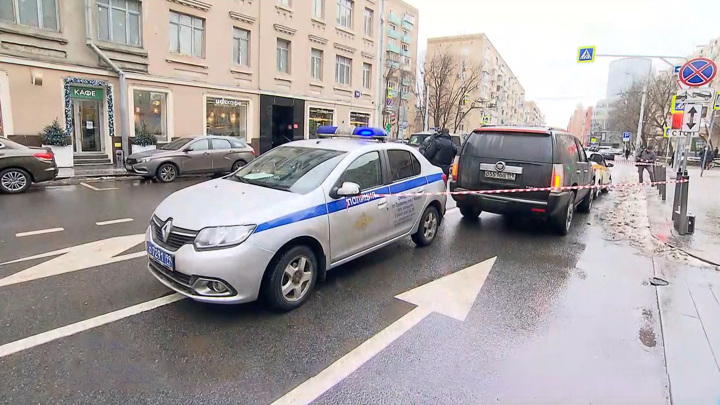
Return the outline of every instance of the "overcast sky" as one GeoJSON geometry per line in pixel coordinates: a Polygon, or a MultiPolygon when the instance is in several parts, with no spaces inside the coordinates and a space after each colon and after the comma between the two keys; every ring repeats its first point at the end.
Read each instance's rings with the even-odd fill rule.
{"type": "MultiPolygon", "coordinates": [[[[428,37],[481,33],[487,35],[526,90],[526,99],[536,101],[546,117],[547,124],[565,128],[573,111],[579,102],[588,107],[605,96],[609,58],[598,58],[594,64],[576,64],[575,59],[578,46],[595,45],[599,54],[630,54],[688,56],[698,46],[720,36],[720,0],[698,0],[688,1],[666,0],[405,0],[419,9],[420,44],[419,51],[423,55],[428,37]]],[[[665,67],[660,61],[656,67],[665,67]]]]}

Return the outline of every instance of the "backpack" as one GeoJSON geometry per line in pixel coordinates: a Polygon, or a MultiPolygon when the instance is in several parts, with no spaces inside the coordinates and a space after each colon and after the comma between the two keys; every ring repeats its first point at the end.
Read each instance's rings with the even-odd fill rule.
{"type": "Polygon", "coordinates": [[[424,140],[420,146],[419,151],[428,161],[432,162],[434,157],[437,152],[437,143],[435,134],[431,136],[424,140]]]}

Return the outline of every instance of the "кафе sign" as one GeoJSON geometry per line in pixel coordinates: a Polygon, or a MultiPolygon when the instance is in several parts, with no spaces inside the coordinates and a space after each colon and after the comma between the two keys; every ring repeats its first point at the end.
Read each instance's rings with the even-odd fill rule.
{"type": "Polygon", "coordinates": [[[75,99],[96,100],[101,101],[103,98],[103,90],[100,88],[87,87],[79,86],[69,86],[70,98],[75,99]]]}

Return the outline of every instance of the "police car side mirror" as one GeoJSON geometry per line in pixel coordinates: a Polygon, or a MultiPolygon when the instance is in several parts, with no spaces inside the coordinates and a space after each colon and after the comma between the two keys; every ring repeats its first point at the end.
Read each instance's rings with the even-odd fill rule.
{"type": "Polygon", "coordinates": [[[356,196],[361,194],[360,186],[356,183],[350,182],[344,182],[341,187],[336,190],[333,194],[337,195],[337,197],[349,197],[356,196]]]}

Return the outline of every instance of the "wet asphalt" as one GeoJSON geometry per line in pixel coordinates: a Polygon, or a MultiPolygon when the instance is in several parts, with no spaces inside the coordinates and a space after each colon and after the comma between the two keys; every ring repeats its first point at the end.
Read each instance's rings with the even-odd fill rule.
{"type": "MultiPolygon", "coordinates": [[[[612,215],[612,192],[599,198],[591,214],[577,214],[569,236],[557,237],[540,223],[508,220],[485,212],[478,221],[466,221],[451,205],[434,245],[417,249],[409,238],[332,271],[304,307],[287,314],[272,313],[259,303],[236,306],[219,306],[181,301],[0,358],[0,404],[84,404],[110,403],[267,404],[285,394],[412,310],[413,305],[394,299],[395,295],[493,257],[498,258],[465,322],[433,313],[367,363],[317,399],[316,404],[483,404],[488,403],[667,404],[669,393],[655,288],[646,283],[654,273],[651,259],[622,244],[606,240],[598,216],[612,215]]],[[[167,185],[132,180],[92,183],[97,188],[118,188],[99,192],[80,185],[35,188],[21,196],[0,196],[0,263],[112,237],[143,233],[155,206],[170,193],[203,180],[190,179],[167,185]],[[17,238],[16,233],[58,227],[65,231],[17,238]],[[99,227],[96,222],[132,217],[133,221],[99,227]]],[[[161,297],[171,293],[145,270],[146,258],[140,257],[0,288],[0,345],[161,297]]],[[[50,259],[45,258],[0,266],[0,280],[50,259]]],[[[141,243],[125,253],[142,252],[141,243]]]]}

